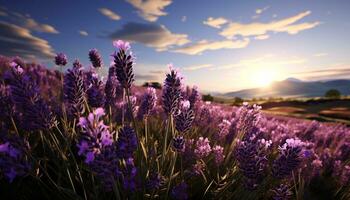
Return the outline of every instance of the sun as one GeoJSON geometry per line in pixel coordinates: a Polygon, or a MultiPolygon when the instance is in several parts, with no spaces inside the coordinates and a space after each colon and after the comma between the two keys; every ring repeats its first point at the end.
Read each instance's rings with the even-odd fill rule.
{"type": "Polygon", "coordinates": [[[278,72],[275,68],[271,67],[259,67],[261,68],[256,68],[251,71],[251,79],[252,85],[254,85],[258,87],[266,87],[270,85],[273,82],[277,80],[278,80],[279,76],[278,77],[278,72]]]}

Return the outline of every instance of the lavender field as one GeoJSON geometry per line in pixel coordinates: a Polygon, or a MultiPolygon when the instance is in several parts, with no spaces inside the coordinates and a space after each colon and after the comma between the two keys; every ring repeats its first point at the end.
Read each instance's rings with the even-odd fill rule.
{"type": "Polygon", "coordinates": [[[110,65],[104,64],[98,50],[94,49],[86,53],[93,67],[83,66],[79,61],[67,62],[67,56],[62,53],[57,54],[54,61],[56,68],[50,69],[34,63],[27,63],[18,58],[1,57],[0,116],[0,184],[1,198],[8,199],[272,199],[276,200],[295,199],[350,199],[350,128],[340,124],[280,117],[261,113],[261,106],[244,103],[239,108],[202,101],[200,91],[195,87],[187,86],[179,70],[170,64],[161,89],[139,87],[134,85],[135,60],[129,43],[119,40],[113,43],[115,49],[111,57],[113,61],[110,65]],[[103,79],[98,73],[101,68],[108,68],[108,76],[103,79]],[[68,71],[60,72],[64,66],[68,67],[68,71]]]}

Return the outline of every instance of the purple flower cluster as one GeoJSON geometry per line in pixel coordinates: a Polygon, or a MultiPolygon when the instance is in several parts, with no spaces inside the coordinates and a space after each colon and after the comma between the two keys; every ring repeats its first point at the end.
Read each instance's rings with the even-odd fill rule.
{"type": "Polygon", "coordinates": [[[181,182],[181,183],[173,187],[171,193],[172,198],[178,200],[184,200],[189,199],[189,196],[187,192],[188,188],[188,186],[185,182],[181,182]]]}
{"type": "Polygon", "coordinates": [[[91,62],[93,67],[96,68],[100,68],[104,65],[103,64],[102,58],[97,49],[93,49],[89,51],[89,58],[91,62]]]}
{"type": "Polygon", "coordinates": [[[28,142],[16,136],[7,136],[1,133],[0,142],[0,173],[7,178],[9,182],[12,182],[15,178],[27,175],[31,169],[31,165],[29,161],[28,155],[30,148],[28,142]]]}
{"type": "Polygon", "coordinates": [[[8,83],[10,91],[11,99],[15,106],[17,112],[20,112],[21,122],[21,127],[28,131],[43,130],[47,130],[55,125],[55,117],[46,103],[39,92],[39,89],[35,82],[25,73],[23,68],[18,65],[19,64],[12,62],[12,69],[6,73],[6,82],[8,83]]]}
{"type": "Polygon", "coordinates": [[[65,75],[64,80],[64,98],[67,104],[68,108],[68,113],[77,117],[79,117],[84,111],[84,106],[86,90],[84,83],[84,76],[82,66],[78,60],[75,60],[73,64],[73,68],[72,69],[68,69],[65,75]]]}
{"type": "Polygon", "coordinates": [[[194,152],[197,158],[200,159],[207,157],[210,153],[211,151],[211,147],[209,141],[209,139],[207,138],[199,137],[196,143],[196,148],[195,146],[194,152]]]}
{"type": "Polygon", "coordinates": [[[114,41],[114,46],[118,48],[118,52],[116,52],[112,55],[114,59],[114,64],[117,78],[123,88],[128,89],[129,89],[134,81],[133,64],[134,66],[134,58],[131,51],[130,50],[130,46],[128,42],[124,42],[124,41],[119,40],[115,42],[114,41]]]}
{"type": "Polygon", "coordinates": [[[179,112],[180,113],[175,116],[175,124],[176,130],[180,132],[181,133],[186,133],[191,127],[194,120],[194,113],[192,109],[190,107],[190,102],[188,101],[182,101],[180,104],[179,112]]]}
{"type": "Polygon", "coordinates": [[[143,96],[142,96],[140,105],[137,116],[139,120],[149,116],[156,106],[157,100],[156,90],[153,88],[147,88],[147,89],[143,96]]]}
{"type": "Polygon", "coordinates": [[[98,78],[98,74],[97,73],[93,73],[91,78],[89,82],[90,82],[86,92],[88,103],[91,107],[95,108],[102,107],[105,105],[105,96],[104,85],[102,81],[98,78]]]}
{"type": "Polygon", "coordinates": [[[100,154],[102,149],[106,146],[110,146],[113,141],[113,137],[108,128],[108,126],[104,125],[102,118],[105,114],[103,108],[97,108],[94,112],[89,114],[88,117],[80,117],[78,125],[82,128],[80,142],[77,145],[79,149],[78,155],[84,155],[86,159],[85,160],[86,163],[90,163],[95,159],[96,155],[100,154]]]}
{"type": "Polygon", "coordinates": [[[180,103],[181,99],[182,101],[182,96],[181,92],[182,88],[182,78],[179,74],[179,72],[172,67],[172,65],[169,66],[171,72],[167,74],[164,82],[162,98],[163,104],[163,108],[166,114],[171,115],[177,115],[180,103]]]}
{"type": "Polygon", "coordinates": [[[298,139],[292,139],[294,138],[290,139],[287,139],[285,144],[283,144],[283,146],[279,148],[279,155],[277,159],[273,162],[272,169],[273,175],[277,178],[283,178],[288,176],[291,175],[292,171],[296,169],[300,164],[302,161],[302,147],[303,143],[298,139]]]}
{"type": "Polygon", "coordinates": [[[265,173],[268,161],[266,157],[265,146],[260,143],[259,141],[255,140],[246,140],[244,141],[239,141],[236,148],[236,159],[240,170],[245,178],[245,186],[249,189],[256,189],[261,181],[262,181],[266,173],[265,173]]]}
{"type": "Polygon", "coordinates": [[[63,66],[62,67],[66,65],[67,65],[68,61],[67,62],[67,57],[66,55],[62,53],[58,53],[55,57],[55,64],[59,66],[63,66]]]}

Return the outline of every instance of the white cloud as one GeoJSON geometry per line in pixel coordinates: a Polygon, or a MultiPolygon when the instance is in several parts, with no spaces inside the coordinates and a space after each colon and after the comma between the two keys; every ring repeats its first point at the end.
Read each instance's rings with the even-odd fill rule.
{"type": "Polygon", "coordinates": [[[328,55],[328,53],[326,53],[320,52],[322,53],[317,53],[312,56],[316,57],[324,57],[328,55]]]}
{"type": "Polygon", "coordinates": [[[212,64],[204,64],[200,65],[197,65],[184,67],[183,70],[188,71],[193,71],[202,69],[209,68],[213,66],[212,64]]]}
{"type": "Polygon", "coordinates": [[[269,54],[260,57],[254,58],[243,59],[236,63],[224,65],[215,68],[211,68],[211,70],[224,69],[229,69],[239,67],[258,67],[271,66],[276,67],[276,68],[285,66],[290,65],[304,64],[307,60],[302,58],[294,57],[282,57],[274,55],[269,54]]]}
{"type": "Polygon", "coordinates": [[[163,25],[153,24],[138,23],[134,22],[130,22],[122,26],[122,28],[109,35],[110,38],[115,39],[121,39],[133,42],[138,42],[154,48],[158,51],[164,51],[175,46],[181,46],[190,42],[186,34],[181,34],[173,33],[169,30],[163,25]]]}
{"type": "Polygon", "coordinates": [[[249,43],[250,42],[249,38],[245,38],[242,40],[238,40],[234,41],[232,40],[212,41],[202,40],[194,44],[193,44],[173,50],[173,52],[181,53],[191,55],[198,55],[202,54],[202,52],[210,50],[229,49],[233,49],[242,48],[246,47],[249,43]]]}
{"type": "Polygon", "coordinates": [[[54,56],[54,49],[50,46],[49,42],[45,40],[35,36],[33,36],[29,29],[25,28],[12,24],[6,22],[0,21],[0,48],[1,54],[8,56],[17,56],[19,55],[24,58],[28,58],[33,59],[31,58],[49,59],[54,56]]]}
{"type": "Polygon", "coordinates": [[[305,11],[294,16],[276,21],[265,23],[250,23],[246,24],[234,22],[229,23],[219,34],[229,39],[231,39],[237,36],[246,36],[244,37],[250,36],[265,35],[268,31],[275,32],[286,32],[290,34],[295,34],[299,32],[304,30],[313,28],[319,25],[320,22],[293,24],[311,14],[311,11],[305,11]]]}
{"type": "Polygon", "coordinates": [[[60,33],[59,32],[56,28],[51,25],[37,22],[35,19],[31,18],[29,14],[24,15],[20,13],[12,11],[6,9],[2,8],[2,11],[0,9],[0,12],[5,12],[3,13],[6,14],[1,16],[3,16],[12,19],[11,21],[15,21],[17,23],[15,24],[20,24],[20,26],[28,29],[33,31],[47,33],[56,34],[60,33]]]}
{"type": "Polygon", "coordinates": [[[121,19],[120,15],[119,15],[111,10],[107,8],[99,8],[100,13],[104,15],[109,18],[109,19],[114,20],[116,21],[121,19]]]}
{"type": "Polygon", "coordinates": [[[59,33],[53,26],[46,24],[41,24],[35,21],[34,19],[30,18],[25,18],[23,22],[24,27],[29,28],[27,29],[33,30],[39,32],[51,33],[55,34],[59,33]]]}
{"type": "Polygon", "coordinates": [[[229,22],[228,21],[228,20],[222,17],[217,18],[209,17],[206,21],[202,21],[204,22],[202,23],[212,27],[217,28],[221,28],[221,26],[229,22]]]}
{"type": "Polygon", "coordinates": [[[79,30],[81,31],[78,31],[81,36],[88,36],[88,32],[83,30],[79,30]]]}
{"type": "Polygon", "coordinates": [[[266,35],[259,35],[254,37],[254,39],[259,40],[264,40],[269,38],[269,35],[265,34],[266,35]]]}
{"type": "Polygon", "coordinates": [[[182,22],[186,22],[187,20],[187,16],[182,16],[181,20],[182,22]]]}
{"type": "Polygon", "coordinates": [[[172,2],[172,0],[125,0],[129,3],[138,9],[138,14],[143,18],[148,21],[154,22],[155,21],[161,16],[164,16],[168,14],[162,10],[164,10],[166,6],[170,5],[172,2]]]}
{"type": "Polygon", "coordinates": [[[255,13],[260,15],[261,14],[265,11],[270,8],[270,6],[266,6],[266,7],[258,9],[256,9],[255,13]]]}

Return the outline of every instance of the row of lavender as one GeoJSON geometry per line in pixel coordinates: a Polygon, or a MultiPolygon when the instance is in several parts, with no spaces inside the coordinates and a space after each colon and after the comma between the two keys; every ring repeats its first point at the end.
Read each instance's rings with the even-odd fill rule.
{"type": "MultiPolygon", "coordinates": [[[[86,199],[165,198],[169,196],[174,199],[203,198],[277,199],[330,198],[349,199],[350,171],[350,129],[340,124],[329,124],[265,115],[261,113],[259,106],[244,104],[239,108],[229,107],[202,102],[197,88],[185,87],[180,73],[172,67],[166,75],[162,92],[151,88],[144,90],[134,86],[134,59],[128,42],[116,41],[114,44],[117,49],[112,56],[113,61],[109,67],[107,81],[102,80],[97,73],[104,65],[97,50],[90,50],[89,55],[92,65],[87,71],[77,59],[64,74],[57,71],[51,71],[35,64],[26,64],[18,58],[10,60],[2,57],[0,63],[6,70],[2,72],[0,90],[0,156],[1,188],[9,187],[8,195],[31,195],[52,197],[52,193],[59,198],[86,199]],[[18,188],[23,188],[24,183],[30,183],[26,187],[38,187],[37,192],[17,193],[18,188]]],[[[68,64],[65,54],[57,54],[55,64],[62,69],[68,64]]]]}

